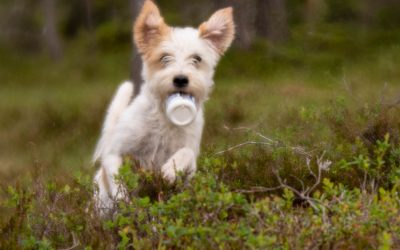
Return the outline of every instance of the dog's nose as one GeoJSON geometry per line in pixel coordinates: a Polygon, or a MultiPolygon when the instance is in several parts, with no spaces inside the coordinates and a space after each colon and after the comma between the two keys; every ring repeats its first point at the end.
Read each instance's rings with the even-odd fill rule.
{"type": "Polygon", "coordinates": [[[189,80],[187,76],[183,75],[178,75],[176,76],[175,76],[173,80],[174,86],[178,88],[182,88],[186,87],[189,83],[189,80]]]}

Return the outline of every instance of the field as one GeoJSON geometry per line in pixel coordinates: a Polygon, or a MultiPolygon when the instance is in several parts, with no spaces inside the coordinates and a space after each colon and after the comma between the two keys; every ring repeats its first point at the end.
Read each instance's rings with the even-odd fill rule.
{"type": "Polygon", "coordinates": [[[400,33],[349,36],[350,32],[338,33],[330,26],[331,33],[303,40],[294,36],[293,43],[281,48],[257,43],[251,51],[232,50],[223,58],[217,71],[215,89],[206,106],[206,121],[197,176],[188,183],[179,182],[171,188],[161,181],[158,176],[138,170],[127,161],[121,172],[120,181],[130,190],[131,200],[120,203],[114,215],[101,221],[93,211],[92,194],[92,177],[96,169],[90,161],[106,107],[117,85],[129,76],[130,48],[107,49],[96,53],[86,48],[84,40],[69,44],[64,62],[56,63],[41,55],[25,55],[3,50],[0,54],[0,249],[43,249],[64,248],[73,249],[124,248],[151,249],[187,249],[400,249],[400,45],[400,33]]]}

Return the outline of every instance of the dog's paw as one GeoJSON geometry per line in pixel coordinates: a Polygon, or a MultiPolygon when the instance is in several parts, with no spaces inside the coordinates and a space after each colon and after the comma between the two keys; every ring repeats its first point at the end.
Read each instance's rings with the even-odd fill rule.
{"type": "Polygon", "coordinates": [[[168,161],[167,163],[162,166],[161,170],[162,176],[168,183],[172,184],[175,182],[176,176],[176,167],[174,163],[175,162],[168,161]]]}
{"type": "Polygon", "coordinates": [[[183,172],[189,176],[193,175],[196,169],[196,167],[194,153],[191,149],[187,148],[182,148],[176,152],[161,168],[161,172],[164,179],[171,183],[171,184],[175,182],[177,173],[182,172],[183,172]]]}

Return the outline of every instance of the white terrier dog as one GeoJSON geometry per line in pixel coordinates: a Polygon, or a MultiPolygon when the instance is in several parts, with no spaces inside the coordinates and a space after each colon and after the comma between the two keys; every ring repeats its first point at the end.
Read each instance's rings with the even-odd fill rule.
{"type": "Polygon", "coordinates": [[[142,9],[134,25],[134,39],[143,61],[143,70],[142,74],[144,81],[140,94],[131,102],[134,91],[132,82],[126,82],[121,85],[115,95],[109,107],[102,130],[102,134],[97,146],[94,156],[94,161],[100,161],[101,166],[94,179],[100,189],[96,195],[97,206],[104,208],[111,208],[114,200],[123,197],[119,186],[114,179],[123,163],[123,156],[127,155],[138,161],[141,167],[161,172],[162,176],[171,183],[175,181],[177,172],[182,171],[187,173],[190,178],[196,170],[196,161],[199,151],[204,121],[203,116],[203,104],[206,100],[213,86],[214,69],[220,57],[230,45],[234,37],[234,25],[232,13],[232,8],[225,8],[214,13],[209,20],[200,25],[198,29],[190,28],[172,28],[165,23],[156,5],[150,0],[146,0],[142,9]],[[166,116],[165,105],[167,98],[175,93],[183,93],[193,96],[198,111],[193,122],[185,126],[174,125],[166,116]]]}

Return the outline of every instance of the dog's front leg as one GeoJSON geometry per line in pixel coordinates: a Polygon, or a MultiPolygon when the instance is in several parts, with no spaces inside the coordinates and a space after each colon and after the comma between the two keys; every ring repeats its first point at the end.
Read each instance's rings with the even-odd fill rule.
{"type": "Polygon", "coordinates": [[[191,178],[194,174],[196,170],[196,160],[194,152],[192,149],[185,147],[180,149],[175,153],[175,154],[171,156],[167,162],[161,167],[161,171],[164,178],[165,179],[170,183],[176,182],[175,181],[177,172],[184,172],[188,174],[188,178],[191,178]]]}

